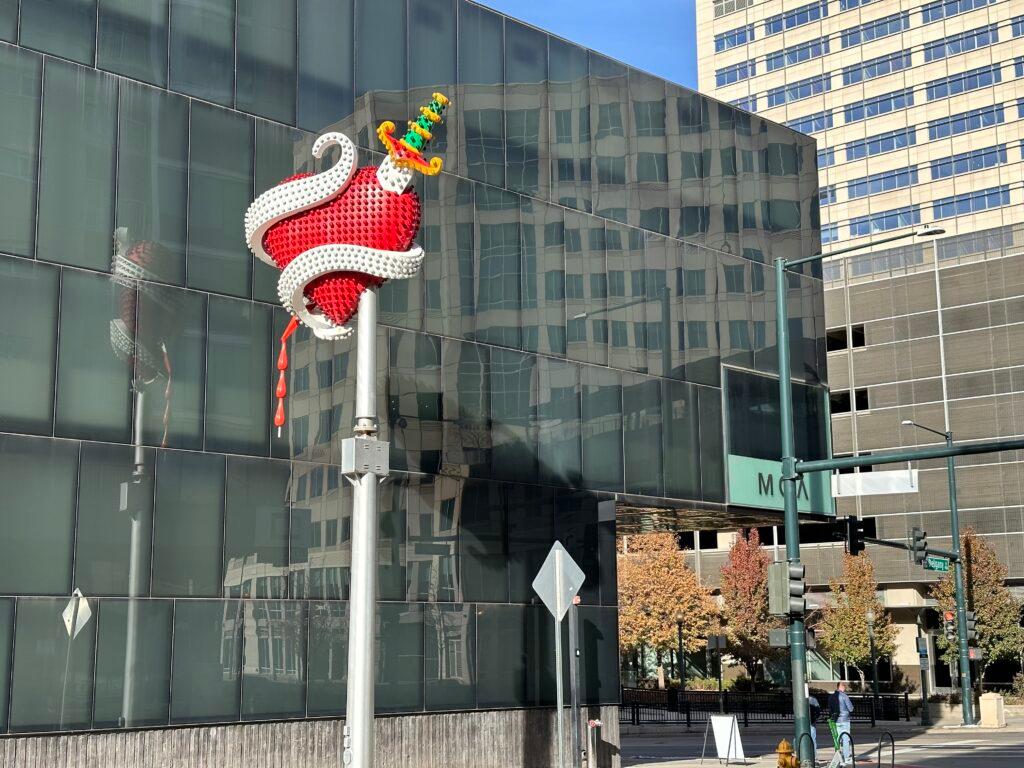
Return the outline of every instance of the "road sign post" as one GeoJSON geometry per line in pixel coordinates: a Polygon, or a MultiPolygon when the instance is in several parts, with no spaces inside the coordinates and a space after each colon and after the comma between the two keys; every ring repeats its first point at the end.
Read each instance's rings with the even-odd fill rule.
{"type": "Polygon", "coordinates": [[[553,617],[554,629],[556,696],[556,712],[559,768],[565,768],[564,755],[564,728],[563,724],[564,696],[562,674],[561,620],[568,610],[584,581],[585,575],[560,542],[556,540],[533,582],[533,588],[553,617]]]}

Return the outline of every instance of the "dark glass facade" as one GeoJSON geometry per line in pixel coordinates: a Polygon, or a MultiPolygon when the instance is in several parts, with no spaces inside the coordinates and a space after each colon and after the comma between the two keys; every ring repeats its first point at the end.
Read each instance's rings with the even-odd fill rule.
{"type": "MultiPolygon", "coordinates": [[[[391,713],[548,705],[555,701],[550,618],[532,595],[531,580],[555,538],[563,542],[586,572],[581,613],[584,696],[589,703],[618,701],[614,502],[618,493],[720,505],[724,502],[722,365],[771,374],[776,362],[771,260],[820,249],[814,140],[465,2],[408,0],[0,0],[0,219],[0,532],[0,732],[15,733],[329,716],[344,713],[351,496],[337,465],[353,419],[355,345],[298,334],[292,348],[288,425],[280,438],[271,426],[273,357],[288,316],[275,304],[277,272],[253,260],[242,237],[242,213],[256,194],[299,170],[312,170],[309,147],[324,128],[346,131],[362,148],[362,162],[376,164],[375,127],[386,118],[402,124],[438,89],[454,100],[432,147],[445,158],[445,173],[415,182],[424,207],[420,240],[428,255],[420,275],[382,288],[379,388],[383,438],[390,441],[392,474],[382,488],[377,709],[391,713]],[[62,618],[76,589],[88,599],[89,616],[71,640],[62,618]],[[117,271],[117,257],[132,252],[145,268],[141,277],[117,271]]],[[[812,385],[825,379],[821,279],[809,272],[790,279],[794,374],[812,385]]]]}

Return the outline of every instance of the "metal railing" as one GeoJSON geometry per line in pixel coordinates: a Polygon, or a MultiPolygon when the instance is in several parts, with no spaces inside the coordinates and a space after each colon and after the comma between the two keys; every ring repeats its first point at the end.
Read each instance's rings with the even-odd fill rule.
{"type": "MultiPolygon", "coordinates": [[[[716,691],[678,691],[622,688],[619,712],[620,723],[633,725],[671,723],[690,725],[706,723],[711,715],[722,713],[736,715],[738,722],[745,726],[760,723],[784,723],[793,721],[791,696],[787,690],[767,693],[724,691],[721,695],[716,691]]],[[[909,693],[897,694],[881,694],[876,703],[871,694],[849,694],[854,706],[853,721],[874,724],[879,720],[910,720],[910,708],[909,693]]]]}

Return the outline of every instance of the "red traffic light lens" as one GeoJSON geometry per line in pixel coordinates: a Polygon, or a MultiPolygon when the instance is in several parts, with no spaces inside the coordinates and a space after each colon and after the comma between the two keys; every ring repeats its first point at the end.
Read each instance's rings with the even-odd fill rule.
{"type": "Polygon", "coordinates": [[[953,621],[955,617],[955,613],[952,611],[947,611],[944,613],[944,617],[945,621],[953,621]]]}

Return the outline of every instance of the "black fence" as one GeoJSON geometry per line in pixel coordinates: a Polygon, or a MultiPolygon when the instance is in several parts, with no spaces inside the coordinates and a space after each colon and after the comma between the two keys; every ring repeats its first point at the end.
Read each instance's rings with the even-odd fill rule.
{"type": "MultiPolygon", "coordinates": [[[[620,723],[634,725],[664,723],[676,723],[687,726],[705,723],[712,714],[734,714],[741,725],[761,723],[784,723],[793,721],[791,694],[787,691],[765,693],[701,691],[676,691],[623,688],[619,713],[620,723]]],[[[875,724],[879,720],[910,720],[910,708],[909,693],[897,694],[880,694],[877,700],[870,694],[849,694],[854,706],[853,721],[875,724]]],[[[819,698],[822,708],[828,704],[819,698]]],[[[828,714],[822,711],[822,720],[828,714]]]]}

